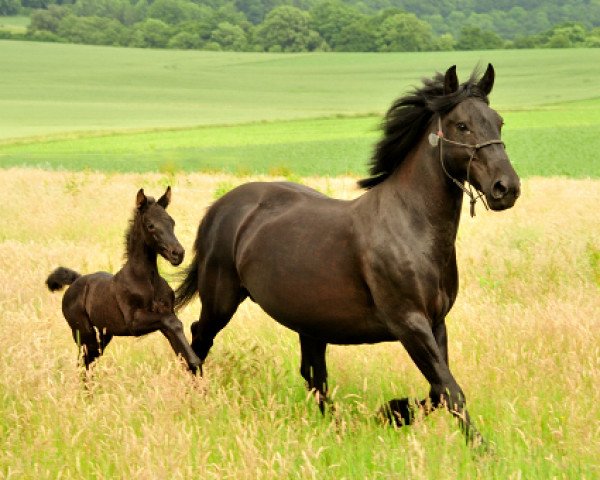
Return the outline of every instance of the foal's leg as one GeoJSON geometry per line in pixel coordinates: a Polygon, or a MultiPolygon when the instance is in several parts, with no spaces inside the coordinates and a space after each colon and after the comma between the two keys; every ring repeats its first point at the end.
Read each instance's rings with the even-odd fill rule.
{"type": "MultiPolygon", "coordinates": [[[[466,407],[465,395],[450,371],[445,359],[444,354],[437,344],[436,339],[427,318],[421,314],[416,312],[406,316],[400,321],[394,323],[391,327],[393,332],[401,342],[421,372],[431,385],[430,396],[433,405],[445,404],[449,409],[459,420],[459,424],[467,436],[469,441],[477,431],[472,429],[469,416],[466,407]]],[[[389,405],[392,412],[396,413],[408,424],[412,419],[410,413],[405,419],[406,411],[396,411],[395,408],[404,407],[403,400],[392,400],[389,405]]]]}
{"type": "Polygon", "coordinates": [[[103,347],[99,342],[96,329],[94,328],[85,308],[85,283],[78,282],[68,288],[63,298],[62,306],[63,314],[72,331],[73,339],[79,348],[80,354],[80,358],[84,364],[87,371],[90,366],[98,357],[102,355],[103,347]]]}
{"type": "Polygon", "coordinates": [[[328,390],[325,354],[327,344],[304,335],[300,334],[301,360],[300,372],[302,376],[307,382],[308,389],[315,392],[320,411],[324,414],[328,390]]]}
{"type": "Polygon", "coordinates": [[[165,335],[176,354],[183,356],[187,363],[190,370],[194,373],[200,368],[201,362],[192,349],[185,336],[182,323],[175,314],[166,314],[148,311],[140,308],[133,313],[133,321],[129,327],[133,335],[139,336],[159,330],[165,335]]]}
{"type": "Polygon", "coordinates": [[[189,368],[192,373],[196,373],[200,369],[201,374],[201,361],[193,350],[191,346],[188,342],[185,336],[182,323],[175,314],[171,314],[163,320],[163,327],[161,331],[168,340],[176,354],[183,356],[187,363],[189,368]]]}
{"type": "Polygon", "coordinates": [[[96,331],[92,328],[87,330],[77,329],[72,330],[73,337],[79,348],[80,354],[80,358],[83,362],[84,365],[87,371],[93,362],[102,355],[103,351],[96,335],[96,331]]]}

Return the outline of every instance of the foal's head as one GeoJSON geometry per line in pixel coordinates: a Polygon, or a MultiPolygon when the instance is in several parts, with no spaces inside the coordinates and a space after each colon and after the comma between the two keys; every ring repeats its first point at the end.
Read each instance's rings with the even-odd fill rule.
{"type": "Polygon", "coordinates": [[[139,190],[136,197],[136,210],[131,231],[127,235],[128,252],[132,247],[131,243],[135,241],[133,229],[137,235],[140,238],[136,241],[143,241],[146,246],[151,250],[161,255],[173,265],[178,266],[183,260],[185,251],[176,237],[174,233],[175,222],[172,218],[166,211],[171,199],[171,188],[167,187],[166,192],[156,201],[151,197],[146,196],[143,189],[139,190]]]}

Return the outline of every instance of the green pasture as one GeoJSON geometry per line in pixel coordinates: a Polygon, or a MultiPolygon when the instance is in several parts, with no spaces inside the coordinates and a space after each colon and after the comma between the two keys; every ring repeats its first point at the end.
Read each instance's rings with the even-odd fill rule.
{"type": "Polygon", "coordinates": [[[507,120],[503,138],[520,175],[600,176],[600,166],[596,155],[600,121],[600,85],[595,80],[600,73],[600,49],[376,54],[257,54],[144,50],[4,41],[0,43],[0,62],[4,67],[0,87],[0,165],[75,170],[85,169],[116,172],[177,171],[227,172],[241,175],[263,173],[288,176],[337,175],[364,175],[373,144],[377,141],[380,118],[394,98],[420,82],[420,78],[455,63],[463,77],[478,63],[494,62],[498,79],[490,100],[507,120]]]}
{"type": "MultiPolygon", "coordinates": [[[[3,166],[27,166],[78,171],[87,169],[114,172],[140,172],[153,171],[173,173],[179,171],[225,172],[240,175],[260,174],[307,176],[365,175],[373,144],[378,140],[380,116],[313,119],[221,126],[210,126],[179,130],[157,131],[133,134],[117,134],[17,144],[0,146],[0,161],[3,166]]],[[[523,176],[541,175],[545,176],[600,177],[600,162],[598,158],[598,139],[600,132],[600,99],[563,104],[526,111],[501,111],[506,121],[503,136],[510,156],[518,172],[523,176]]]]}
{"type": "Polygon", "coordinates": [[[406,53],[375,54],[353,53],[262,54],[135,49],[11,41],[0,41],[0,64],[3,68],[0,83],[0,140],[78,132],[135,130],[155,128],[244,123],[254,121],[320,117],[340,114],[361,115],[384,112],[394,99],[424,77],[457,63],[460,78],[465,78],[477,64],[493,63],[497,71],[497,83],[493,96],[494,105],[501,109],[528,109],[542,105],[600,97],[600,49],[406,53]]]}

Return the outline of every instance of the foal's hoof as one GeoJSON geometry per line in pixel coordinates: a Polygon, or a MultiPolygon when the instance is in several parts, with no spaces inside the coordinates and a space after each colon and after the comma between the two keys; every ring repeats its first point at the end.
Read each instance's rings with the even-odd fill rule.
{"type": "Polygon", "coordinates": [[[399,427],[409,425],[414,422],[415,411],[419,401],[411,401],[407,398],[403,398],[401,399],[394,399],[386,404],[379,410],[378,415],[385,422],[399,427]]]}

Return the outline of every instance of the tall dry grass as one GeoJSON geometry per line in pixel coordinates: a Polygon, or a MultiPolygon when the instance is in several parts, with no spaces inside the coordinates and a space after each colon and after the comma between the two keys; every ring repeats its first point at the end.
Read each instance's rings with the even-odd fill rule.
{"type": "MultiPolygon", "coordinates": [[[[473,418],[494,446],[485,454],[468,450],[451,417],[439,411],[408,429],[397,430],[378,424],[374,413],[384,400],[400,396],[424,396],[428,387],[399,344],[328,348],[328,362],[337,410],[323,419],[302,386],[296,335],[273,322],[253,303],[244,302],[228,327],[219,335],[206,365],[204,379],[190,378],[159,333],[139,339],[115,338],[85,384],[76,363],[76,349],[60,310],[61,295],[48,293],[43,282],[51,269],[61,264],[83,272],[118,269],[122,262],[123,234],[139,186],[158,196],[169,182],[174,187],[171,213],[177,222],[176,233],[189,251],[201,216],[215,195],[249,178],[200,175],[114,175],[17,169],[0,171],[0,472],[2,478],[361,478],[598,478],[600,474],[600,215],[600,181],[535,178],[524,182],[523,195],[514,209],[499,214],[480,210],[474,220],[464,214],[458,241],[461,292],[449,319],[451,367],[466,393],[473,418]]],[[[352,178],[335,179],[304,179],[305,183],[344,199],[357,195],[352,178]]],[[[181,314],[187,329],[199,312],[195,302],[181,314]]],[[[170,278],[175,270],[162,262],[161,267],[170,278]]]]}

